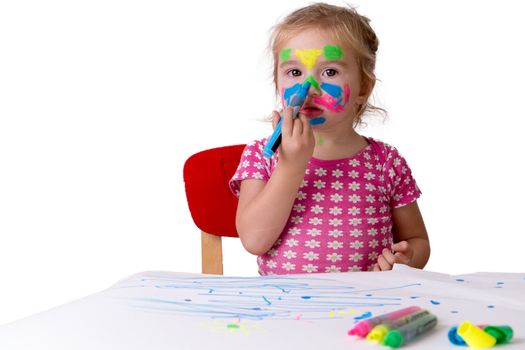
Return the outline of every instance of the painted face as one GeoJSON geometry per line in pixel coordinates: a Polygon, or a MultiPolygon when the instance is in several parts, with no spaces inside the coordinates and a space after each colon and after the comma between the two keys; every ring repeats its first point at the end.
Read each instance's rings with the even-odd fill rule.
{"type": "Polygon", "coordinates": [[[308,30],[293,37],[286,43],[286,47],[280,52],[278,75],[278,83],[282,100],[283,108],[289,104],[291,99],[299,90],[304,81],[309,81],[311,85],[310,96],[306,101],[301,111],[309,120],[312,125],[322,124],[333,117],[341,119],[350,113],[348,106],[352,101],[351,93],[355,89],[359,90],[359,81],[357,73],[357,65],[349,57],[345,57],[345,51],[338,45],[334,44],[330,38],[314,30],[308,30]]]}

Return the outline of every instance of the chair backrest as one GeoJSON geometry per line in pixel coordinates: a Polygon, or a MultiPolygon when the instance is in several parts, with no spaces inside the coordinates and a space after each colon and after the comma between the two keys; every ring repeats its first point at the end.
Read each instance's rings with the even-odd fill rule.
{"type": "Polygon", "coordinates": [[[223,274],[222,242],[221,236],[238,237],[235,225],[235,218],[238,200],[229,188],[228,183],[237,168],[245,145],[232,145],[206,150],[195,154],[189,157],[184,164],[183,175],[187,200],[190,212],[194,222],[201,232],[202,273],[209,274],[223,274]]]}

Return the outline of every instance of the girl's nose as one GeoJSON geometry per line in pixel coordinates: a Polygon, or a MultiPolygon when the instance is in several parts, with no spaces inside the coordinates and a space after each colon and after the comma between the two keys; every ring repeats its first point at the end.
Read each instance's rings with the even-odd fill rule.
{"type": "Polygon", "coordinates": [[[307,80],[311,84],[308,92],[308,96],[315,96],[319,95],[319,84],[315,78],[311,75],[304,81],[306,82],[307,80]]]}

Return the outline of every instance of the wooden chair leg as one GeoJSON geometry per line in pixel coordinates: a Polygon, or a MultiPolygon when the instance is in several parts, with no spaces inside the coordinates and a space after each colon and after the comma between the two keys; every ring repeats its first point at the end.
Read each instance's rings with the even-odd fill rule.
{"type": "Polygon", "coordinates": [[[209,234],[201,230],[201,236],[202,274],[210,274],[223,275],[223,267],[222,244],[222,237],[209,234]]]}

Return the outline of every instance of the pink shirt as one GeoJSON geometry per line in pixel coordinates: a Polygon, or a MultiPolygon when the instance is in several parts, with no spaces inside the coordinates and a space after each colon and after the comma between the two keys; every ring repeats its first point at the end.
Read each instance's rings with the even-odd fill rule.
{"type": "MultiPolygon", "coordinates": [[[[331,160],[323,160],[312,157],[309,161],[302,184],[299,189],[288,220],[279,238],[268,252],[257,258],[260,275],[303,273],[362,271],[371,270],[383,248],[389,248],[393,240],[391,210],[408,204],[416,200],[421,193],[405,160],[394,147],[367,137],[369,145],[350,158],[331,160]]],[[[230,188],[239,197],[240,181],[247,179],[256,179],[268,181],[278,161],[278,153],[269,159],[263,157],[262,152],[267,138],[249,143],[244,150],[238,167],[230,182],[230,188]]]]}

